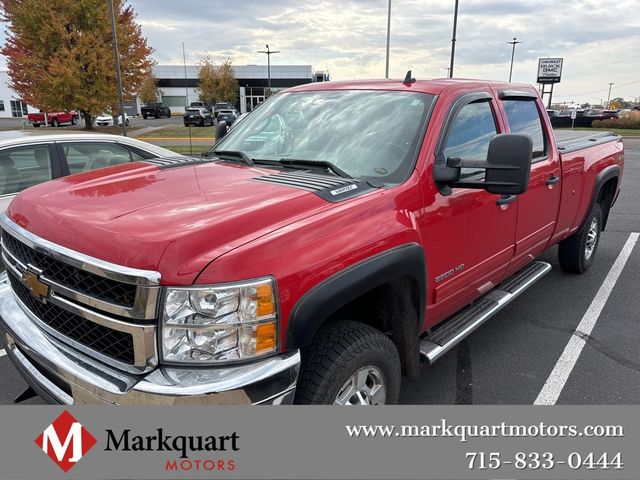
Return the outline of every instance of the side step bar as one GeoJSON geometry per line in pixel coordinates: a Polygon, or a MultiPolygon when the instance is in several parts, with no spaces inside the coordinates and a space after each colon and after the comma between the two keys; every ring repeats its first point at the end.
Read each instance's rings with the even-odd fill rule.
{"type": "Polygon", "coordinates": [[[506,306],[543,276],[551,270],[551,265],[545,262],[535,261],[513,275],[470,305],[466,307],[422,339],[420,343],[420,353],[431,364],[447,352],[500,310],[506,306]]]}

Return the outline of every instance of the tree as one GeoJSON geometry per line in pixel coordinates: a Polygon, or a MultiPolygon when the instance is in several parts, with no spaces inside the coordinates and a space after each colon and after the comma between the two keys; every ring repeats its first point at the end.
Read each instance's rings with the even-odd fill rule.
{"type": "MultiPolygon", "coordinates": [[[[85,0],[0,0],[0,6],[3,11],[2,21],[8,23],[7,41],[0,51],[6,57],[10,76],[10,87],[16,91],[24,101],[46,111],[79,109],[85,118],[85,128],[91,129],[93,117],[118,105],[119,99],[116,83],[115,61],[113,56],[111,25],[107,1],[85,0]]],[[[139,89],[153,63],[150,58],[152,51],[135,20],[135,13],[125,0],[113,0],[116,19],[123,89],[125,95],[129,97],[139,89]]]]}
{"type": "Polygon", "coordinates": [[[218,82],[217,77],[217,70],[213,63],[212,59],[209,55],[205,55],[200,58],[199,64],[198,83],[199,100],[207,105],[211,105],[215,103],[217,99],[217,86],[218,82]]]}
{"type": "Polygon", "coordinates": [[[238,92],[238,83],[230,60],[226,59],[217,69],[218,81],[218,100],[234,104],[236,103],[238,92]]]}
{"type": "Polygon", "coordinates": [[[162,95],[162,91],[157,88],[158,80],[153,73],[149,72],[146,77],[141,86],[138,92],[138,95],[141,101],[146,104],[149,103],[157,102],[160,95],[162,95]]]}
{"type": "Polygon", "coordinates": [[[210,56],[206,55],[201,57],[199,64],[200,67],[198,77],[199,83],[198,87],[199,99],[206,104],[213,104],[217,102],[227,102],[235,104],[237,97],[238,85],[232,65],[229,59],[224,60],[220,66],[215,66],[210,56]]]}

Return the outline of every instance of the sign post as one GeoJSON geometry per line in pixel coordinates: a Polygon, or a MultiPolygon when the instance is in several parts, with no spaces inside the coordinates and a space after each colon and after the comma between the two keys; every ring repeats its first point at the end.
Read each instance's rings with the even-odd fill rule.
{"type": "Polygon", "coordinates": [[[574,126],[575,120],[577,116],[577,109],[575,108],[574,107],[571,111],[571,115],[572,125],[571,127],[573,130],[574,126]]]}
{"type": "Polygon", "coordinates": [[[563,63],[563,58],[539,58],[538,68],[537,83],[542,84],[542,90],[541,94],[543,97],[545,93],[549,93],[548,105],[547,108],[551,108],[552,97],[553,93],[553,85],[560,82],[561,78],[563,63]],[[546,92],[545,89],[545,85],[551,85],[550,91],[546,92]]]}

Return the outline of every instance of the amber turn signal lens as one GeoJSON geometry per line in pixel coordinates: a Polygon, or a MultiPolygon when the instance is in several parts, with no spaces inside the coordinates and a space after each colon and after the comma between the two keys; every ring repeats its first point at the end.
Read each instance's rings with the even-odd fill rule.
{"type": "Polygon", "coordinates": [[[276,310],[275,307],[275,301],[273,289],[271,283],[267,283],[257,286],[257,316],[260,317],[274,315],[276,310]]]}
{"type": "Polygon", "coordinates": [[[256,328],[256,345],[255,350],[256,354],[271,351],[275,351],[277,344],[277,330],[275,322],[269,322],[267,323],[259,324],[256,328]]]}

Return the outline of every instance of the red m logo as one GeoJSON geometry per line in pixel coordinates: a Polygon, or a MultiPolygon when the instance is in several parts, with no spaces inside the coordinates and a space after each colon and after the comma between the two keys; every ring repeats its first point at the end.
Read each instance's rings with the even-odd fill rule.
{"type": "Polygon", "coordinates": [[[96,443],[95,439],[68,411],[64,411],[56,420],[45,429],[43,433],[36,438],[35,443],[65,472],[71,469],[96,443]]]}

